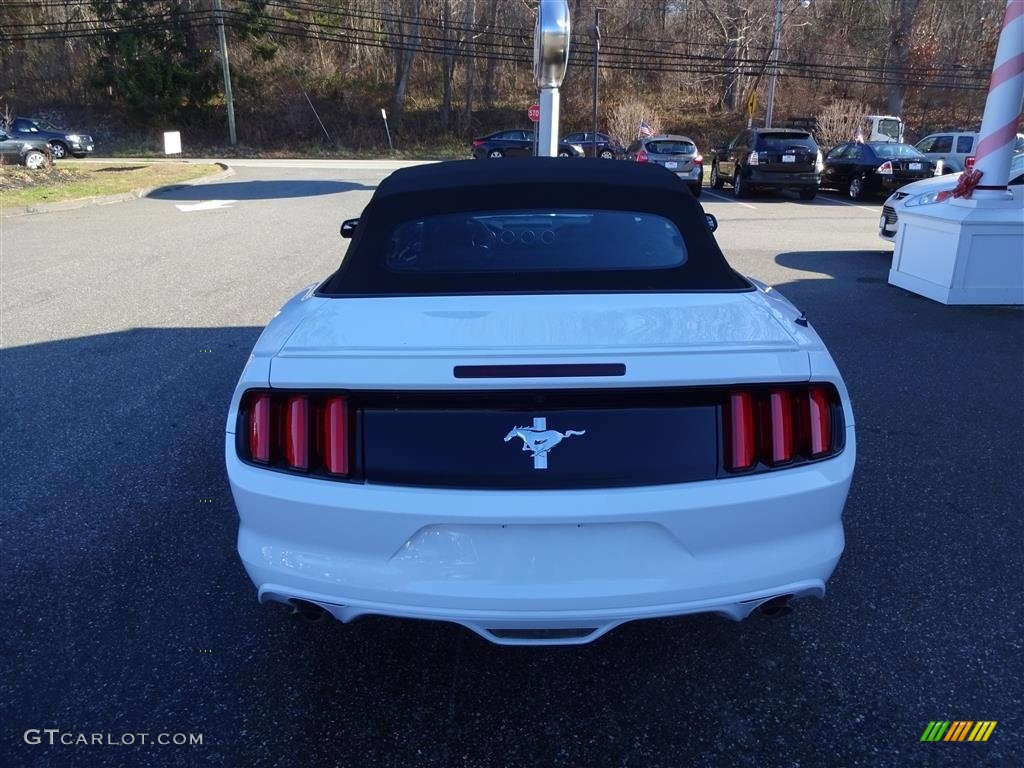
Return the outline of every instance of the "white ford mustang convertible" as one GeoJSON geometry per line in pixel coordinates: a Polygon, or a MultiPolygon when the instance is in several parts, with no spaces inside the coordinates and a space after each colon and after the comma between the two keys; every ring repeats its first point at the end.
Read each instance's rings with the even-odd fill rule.
{"type": "Polygon", "coordinates": [[[732,271],[712,235],[712,220],[673,173],[648,165],[531,158],[497,163],[451,162],[399,170],[382,182],[360,219],[344,222],[342,234],[353,239],[337,272],[291,299],[263,331],[241,376],[226,419],[226,467],[240,519],[237,549],[262,601],[280,601],[307,615],[331,615],[346,622],[365,614],[456,622],[499,644],[582,644],[629,620],[709,612],[740,620],[756,610],[778,612],[796,598],[822,595],[845,545],[841,517],[855,462],[854,420],[844,382],[823,343],[800,312],[777,293],[732,271]]]}

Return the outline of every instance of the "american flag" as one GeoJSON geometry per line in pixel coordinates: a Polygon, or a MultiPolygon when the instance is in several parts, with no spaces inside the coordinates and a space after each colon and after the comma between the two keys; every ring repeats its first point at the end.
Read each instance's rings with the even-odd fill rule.
{"type": "Polygon", "coordinates": [[[652,130],[645,120],[642,120],[639,127],[639,135],[642,137],[650,137],[654,135],[652,130]]]}

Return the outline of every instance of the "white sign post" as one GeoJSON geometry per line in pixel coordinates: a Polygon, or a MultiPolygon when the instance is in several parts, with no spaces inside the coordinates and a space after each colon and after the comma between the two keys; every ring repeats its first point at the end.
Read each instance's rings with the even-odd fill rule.
{"type": "Polygon", "coordinates": [[[384,108],[381,108],[381,113],[385,128],[389,145],[390,152],[394,152],[394,149],[390,132],[388,125],[386,112],[384,108]]]}
{"type": "Polygon", "coordinates": [[[540,113],[537,152],[538,156],[557,156],[560,97],[559,88],[564,78],[568,61],[570,33],[569,9],[567,0],[540,0],[535,31],[534,60],[534,81],[540,92],[539,101],[540,113]]]}
{"type": "Polygon", "coordinates": [[[179,154],[182,152],[181,136],[179,131],[175,131],[171,132],[166,132],[163,134],[164,140],[164,150],[166,155],[179,154]]]}

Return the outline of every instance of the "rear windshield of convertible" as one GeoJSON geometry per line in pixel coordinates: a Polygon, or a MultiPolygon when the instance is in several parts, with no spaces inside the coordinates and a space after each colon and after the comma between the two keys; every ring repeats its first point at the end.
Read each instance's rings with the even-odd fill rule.
{"type": "Polygon", "coordinates": [[[393,272],[448,274],[519,272],[641,270],[677,267],[685,263],[687,254],[683,238],[676,225],[661,216],[636,212],[597,210],[506,210],[446,214],[409,220],[397,226],[383,255],[385,266],[393,272]]]}
{"type": "Polygon", "coordinates": [[[494,161],[457,161],[396,171],[383,182],[363,212],[339,269],[318,288],[318,295],[334,297],[525,293],[594,293],[752,290],[752,285],[728,266],[697,202],[676,175],[657,166],[550,158],[494,161]]]}

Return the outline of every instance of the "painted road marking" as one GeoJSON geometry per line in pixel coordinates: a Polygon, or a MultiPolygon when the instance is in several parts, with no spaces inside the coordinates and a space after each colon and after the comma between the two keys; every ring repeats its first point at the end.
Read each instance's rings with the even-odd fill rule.
{"type": "Polygon", "coordinates": [[[819,195],[815,200],[835,204],[840,204],[860,209],[877,215],[881,215],[881,208],[873,208],[861,205],[844,200],[825,197],[819,195]]]}
{"type": "Polygon", "coordinates": [[[210,210],[215,210],[229,207],[239,201],[235,200],[206,200],[193,204],[176,204],[176,208],[180,211],[186,212],[210,210]]]}
{"type": "Polygon", "coordinates": [[[723,195],[704,189],[702,193],[723,201],[735,203],[742,206],[755,210],[757,210],[756,206],[739,201],[734,198],[727,197],[723,195]]]}

